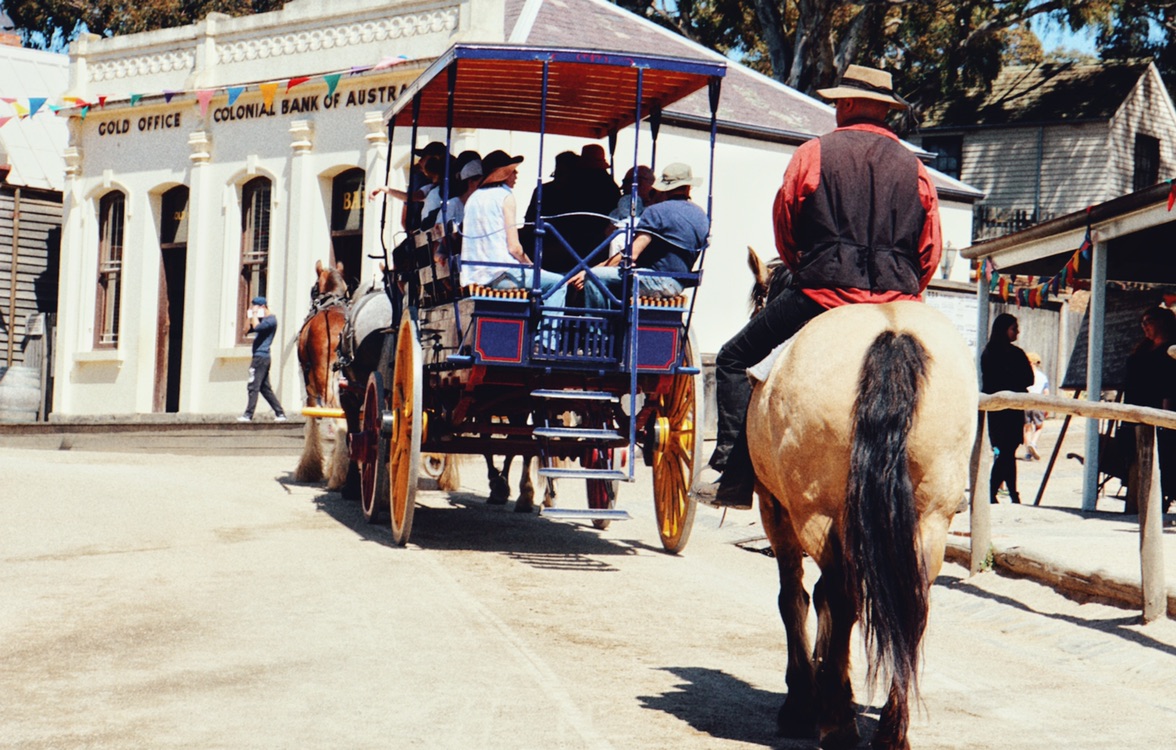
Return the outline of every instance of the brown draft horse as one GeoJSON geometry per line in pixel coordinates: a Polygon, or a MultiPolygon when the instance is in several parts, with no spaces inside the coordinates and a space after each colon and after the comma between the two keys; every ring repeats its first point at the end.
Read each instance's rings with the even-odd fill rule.
{"type": "MultiPolygon", "coordinates": [[[[778,604],[788,638],[787,697],[777,716],[780,733],[793,737],[819,736],[821,748],[854,748],[859,739],[849,672],[850,634],[855,623],[863,620],[870,683],[888,685],[888,695],[873,741],[874,748],[908,748],[909,696],[916,694],[920,643],[928,620],[929,588],[942,566],[948,526],[965,492],[977,410],[978,392],[973,353],[947,318],[922,302],[899,302],[880,305],[849,305],[828,311],[807,324],[778,357],[764,381],[754,386],[747,423],[762,521],[778,562],[780,585],[778,604]],[[818,618],[815,649],[811,651],[805,624],[810,599],[803,586],[802,553],[812,556],[822,573],[812,592],[818,618]]],[[[749,261],[757,281],[756,298],[764,299],[770,273],[752,252],[749,261]]]]}
{"type": "MultiPolygon", "coordinates": [[[[298,335],[297,352],[305,381],[307,406],[338,408],[338,373],[335,367],[338,343],[346,319],[347,289],[341,262],[332,268],[318,261],[315,267],[317,278],[311,293],[312,302],[310,311],[298,335]]],[[[324,478],[322,439],[318,417],[311,417],[307,419],[303,452],[294,474],[296,481],[317,482],[324,478]]],[[[347,463],[346,424],[343,420],[327,420],[325,424],[334,443],[327,478],[327,489],[336,490],[342,486],[346,478],[347,463]]]]}

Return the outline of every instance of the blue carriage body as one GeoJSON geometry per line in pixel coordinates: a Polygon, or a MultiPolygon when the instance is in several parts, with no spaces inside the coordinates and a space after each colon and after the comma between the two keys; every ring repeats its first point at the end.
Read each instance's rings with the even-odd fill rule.
{"type": "MultiPolygon", "coordinates": [[[[539,368],[545,371],[586,372],[596,376],[625,375],[629,391],[636,392],[638,375],[695,371],[682,364],[694,302],[692,293],[669,299],[642,298],[637,294],[639,270],[631,263],[630,248],[637,228],[634,215],[585,257],[579,257],[557,230],[543,220],[541,176],[537,184],[539,209],[535,229],[535,265],[541,266],[544,243],[558,242],[579,261],[564,280],[606,258],[614,238],[624,236],[621,265],[622,291],[609,310],[552,306],[539,287],[538,274],[527,273],[531,288],[507,291],[480,287],[457,287],[458,263],[439,271],[432,249],[412,254],[396,263],[409,292],[405,307],[420,319],[422,330],[433,337],[434,348],[425,365],[434,370],[471,367],[539,368]]],[[[726,70],[724,62],[596,50],[539,48],[511,45],[457,44],[440,57],[409,86],[385,115],[391,141],[398,124],[410,123],[414,148],[418,127],[445,127],[448,142],[454,128],[476,128],[539,133],[539,173],[543,175],[543,136],[549,133],[597,139],[607,136],[614,145],[619,129],[635,126],[633,165],[637,163],[641,129],[644,124],[653,136],[654,158],[662,108],[700,89],[709,88],[711,111],[711,155],[708,186],[713,185],[713,154],[719,87],[726,70]]],[[[703,248],[694,272],[675,275],[683,287],[694,288],[701,281],[703,248]]],[[[449,192],[449,163],[441,186],[443,212],[449,192]]],[[[434,233],[432,243],[447,241],[434,233]]],[[[712,201],[707,195],[708,218],[712,201]]]]}

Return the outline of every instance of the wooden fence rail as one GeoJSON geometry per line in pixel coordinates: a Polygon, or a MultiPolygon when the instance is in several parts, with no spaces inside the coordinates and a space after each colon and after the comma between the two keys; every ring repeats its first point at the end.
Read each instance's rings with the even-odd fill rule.
{"type": "MultiPolygon", "coordinates": [[[[985,567],[991,546],[990,493],[990,454],[985,448],[986,419],[983,412],[1011,409],[1036,409],[1088,418],[1116,420],[1136,424],[1136,460],[1138,465],[1141,578],[1143,621],[1150,622],[1166,614],[1167,606],[1163,565],[1162,528],[1162,500],[1155,440],[1155,426],[1176,429],[1176,412],[1127,404],[1071,399],[1060,397],[1002,391],[994,394],[980,394],[978,427],[971,457],[971,573],[978,573],[985,567]]],[[[1098,460],[1091,456],[1086,460],[1098,460]]]]}

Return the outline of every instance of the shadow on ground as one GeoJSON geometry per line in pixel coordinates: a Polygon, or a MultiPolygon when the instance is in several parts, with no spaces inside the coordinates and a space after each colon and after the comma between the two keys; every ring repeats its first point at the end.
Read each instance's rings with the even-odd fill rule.
{"type": "MultiPolygon", "coordinates": [[[[941,575],[936,579],[935,584],[1022,611],[1116,636],[1170,656],[1176,656],[1176,647],[1153,638],[1131,627],[1140,624],[1140,614],[1132,614],[1106,619],[1087,619],[1033,608],[1014,598],[984,590],[965,579],[947,575],[941,575]]],[[[1069,595],[1062,591],[1058,591],[1059,595],[1077,601],[1090,600],[1092,597],[1080,597],[1069,595]]],[[[1115,602],[1106,602],[1114,606],[1120,606],[1115,602]]]]}
{"type": "MultiPolygon", "coordinates": [[[[608,572],[617,570],[599,557],[633,555],[643,551],[662,551],[638,540],[607,536],[616,532],[598,530],[586,523],[548,520],[535,513],[526,514],[514,513],[514,502],[499,506],[488,505],[483,496],[467,492],[430,492],[425,502],[416,505],[409,544],[427,549],[497,552],[537,568],[608,572]]],[[[379,524],[370,524],[364,519],[359,501],[344,499],[339,493],[323,491],[313,499],[316,507],[365,541],[393,546],[386,512],[379,524]]],[[[284,486],[316,486],[295,482],[290,474],[276,479],[284,486]]]]}
{"type": "MultiPolygon", "coordinates": [[[[663,669],[681,679],[682,683],[662,695],[638,697],[642,707],[674,716],[698,731],[720,739],[760,745],[778,750],[810,750],[817,747],[816,739],[790,739],[779,737],[776,731],[776,715],[785,698],[785,694],[761,690],[720,670],[692,667],[667,667],[663,669]]],[[[863,738],[858,747],[868,747],[868,738],[873,736],[878,722],[877,708],[857,706],[859,730],[863,738]]]]}

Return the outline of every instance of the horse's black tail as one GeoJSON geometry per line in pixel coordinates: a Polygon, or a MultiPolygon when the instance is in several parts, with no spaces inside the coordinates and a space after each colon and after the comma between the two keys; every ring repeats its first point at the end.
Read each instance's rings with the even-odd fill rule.
{"type": "Polygon", "coordinates": [[[846,503],[845,534],[847,557],[847,585],[856,612],[863,615],[871,684],[880,674],[888,676],[905,700],[907,691],[915,687],[920,643],[926,625],[928,606],[926,571],[919,543],[919,519],[908,465],[907,440],[927,369],[928,355],[922,344],[911,334],[885,331],[874,340],[864,358],[854,411],[854,429],[846,503]]]}

